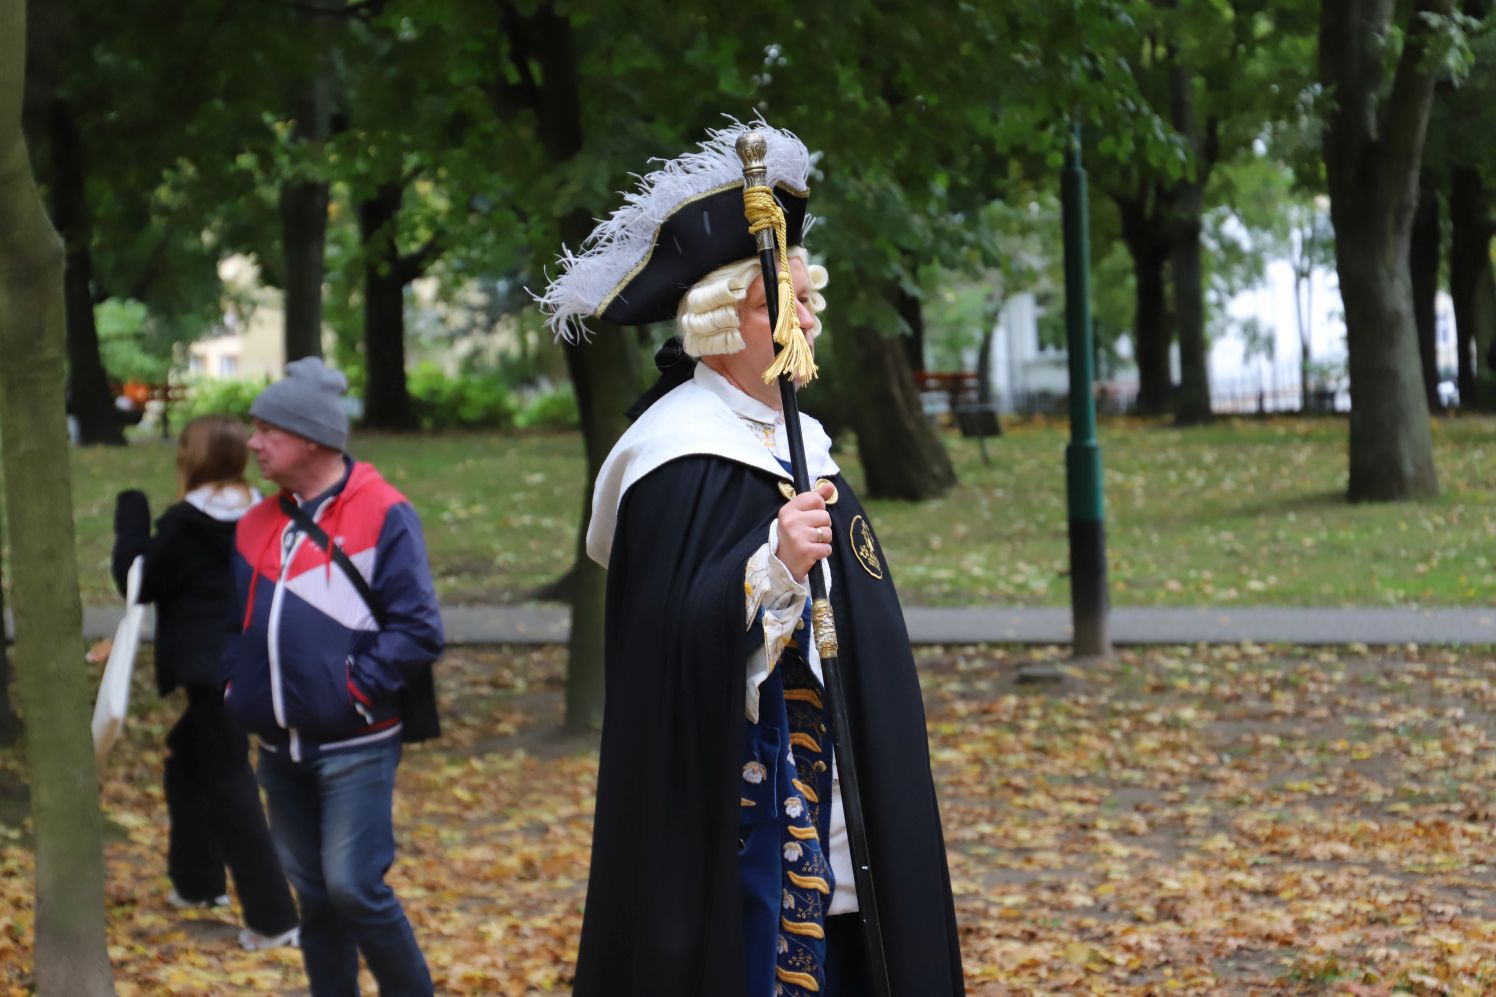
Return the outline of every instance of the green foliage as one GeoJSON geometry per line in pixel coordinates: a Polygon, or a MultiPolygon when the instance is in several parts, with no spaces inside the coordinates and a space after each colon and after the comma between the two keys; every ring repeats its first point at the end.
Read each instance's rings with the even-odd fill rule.
{"type": "Polygon", "coordinates": [[[95,307],[95,313],[102,362],[110,377],[119,381],[135,380],[151,384],[166,384],[172,364],[171,343],[152,342],[150,331],[150,319],[146,305],[140,301],[111,299],[95,307]]]}
{"type": "Polygon", "coordinates": [[[424,362],[417,365],[408,375],[408,386],[414,410],[423,429],[505,428],[515,423],[516,404],[510,392],[492,375],[457,374],[449,375],[434,363],[424,362]]]}
{"type": "Polygon", "coordinates": [[[1466,80],[1475,66],[1476,53],[1471,40],[1482,32],[1481,19],[1461,12],[1441,13],[1424,11],[1417,14],[1426,22],[1428,30],[1425,54],[1425,69],[1438,78],[1447,79],[1458,85],[1466,80]]]}
{"type": "Polygon", "coordinates": [[[270,382],[268,375],[256,378],[199,378],[188,383],[186,399],[172,407],[172,422],[178,426],[201,415],[224,414],[248,420],[251,403],[270,382]]]}
{"type": "MultiPolygon", "coordinates": [[[[973,328],[968,297],[1004,275],[1004,290],[984,308],[1041,277],[1046,342],[1062,338],[1056,274],[1061,253],[1056,219],[1033,226],[1039,263],[1027,279],[1012,274],[1011,226],[992,224],[992,205],[1015,212],[1053,199],[1072,121],[1083,123],[1091,176],[1096,334],[1104,354],[1131,325],[1131,272],[1110,200],[1098,194],[1150,186],[1152,197],[1210,168],[1171,118],[1170,67],[1187,66],[1199,124],[1216,128],[1218,164],[1207,193],[1207,266],[1219,298],[1251,281],[1265,254],[1284,246],[1264,237],[1281,212],[1268,183],[1224,175],[1290,163],[1302,186],[1317,192],[1323,94],[1314,84],[1316,5],[1238,1],[1077,0],[1049,5],[1015,0],[937,5],[916,18],[893,16],[873,0],[768,10],[658,1],[622,5],[396,0],[348,7],[322,1],[187,11],[161,47],[158,31],[125,9],[81,6],[58,67],[61,90],[77,113],[89,169],[89,207],[100,292],[146,303],[143,329],[176,342],[191,340],[222,306],[216,261],[230,252],[253,254],[271,285],[282,283],[277,190],[289,177],[327,180],[333,192],[328,214],[326,322],[336,332],[336,361],[357,385],[362,380],[363,251],[357,209],[379,184],[402,182],[404,198],[394,234],[401,255],[432,246],[439,322],[412,313],[411,358],[441,357],[470,325],[488,329],[530,305],[520,288],[538,286],[562,243],[576,240],[575,219],[597,217],[649,158],[687,149],[725,110],[743,119],[757,111],[799,132],[820,158],[812,208],[825,222],[811,236],[812,249],[831,263],[831,327],[856,323],[892,334],[903,328],[885,291],[892,286],[925,297],[937,332],[943,326],[973,328]],[[337,123],[327,142],[297,141],[288,93],[315,74],[333,82],[337,123]],[[1233,224],[1265,235],[1248,243],[1231,238],[1233,224]],[[580,81],[577,106],[567,104],[566,77],[580,81]],[[931,297],[956,288],[956,302],[931,297]]],[[[1469,71],[1469,107],[1451,116],[1483,116],[1495,84],[1492,37],[1460,14],[1438,19],[1430,57],[1469,71]]],[[[528,336],[499,372],[513,391],[560,372],[555,349],[528,336]]],[[[147,357],[106,336],[110,370],[146,370],[147,357]]],[[[462,407],[432,385],[425,402],[452,414],[462,407]]],[[[1461,137],[1487,145],[1496,129],[1462,128],[1461,137]]],[[[481,390],[461,393],[470,409],[484,410],[481,390]]],[[[470,425],[462,416],[432,416],[434,425],[470,425]]]]}
{"type": "Polygon", "coordinates": [[[963,365],[962,354],[978,347],[997,321],[1006,302],[1017,293],[1030,292],[1042,298],[1055,292],[1061,286],[1063,261],[1058,235],[1060,231],[1060,209],[1054,195],[1041,190],[1014,198],[1013,202],[995,201],[983,207],[974,220],[980,238],[953,267],[927,266],[922,273],[927,363],[935,370],[959,370],[963,365]]]}
{"type": "Polygon", "coordinates": [[[146,24],[126,9],[105,5],[37,5],[35,71],[28,82],[40,113],[54,100],[62,118],[37,113],[25,122],[40,176],[56,199],[75,186],[68,178],[73,174],[82,200],[67,213],[78,217],[66,234],[70,248],[89,251],[94,295],[144,303],[151,356],[170,356],[170,345],[192,340],[219,317],[221,290],[216,267],[221,255],[242,245],[223,238],[231,229],[245,229],[250,206],[257,200],[237,174],[234,150],[254,144],[261,123],[265,66],[285,53],[272,44],[274,32],[260,33],[261,13],[185,9],[172,25],[171,44],[164,46],[159,25],[146,24]],[[56,121],[65,119],[75,131],[76,146],[64,161],[56,121]]]}
{"type": "MultiPolygon", "coordinates": [[[[1455,48],[1463,60],[1467,51],[1470,59],[1469,71],[1458,76],[1460,86],[1441,88],[1437,93],[1432,112],[1425,154],[1425,168],[1441,172],[1451,166],[1473,166],[1481,170],[1489,180],[1492,175],[1491,163],[1496,162],[1496,31],[1489,15],[1486,22],[1478,31],[1464,27],[1462,44],[1455,48]]],[[[1437,50],[1431,48],[1430,58],[1437,57],[1437,50]]]]}
{"type": "Polygon", "coordinates": [[[925,324],[925,362],[928,369],[938,371],[963,370],[965,354],[978,346],[985,331],[991,329],[997,317],[990,289],[978,279],[960,279],[948,272],[942,271],[937,275],[938,285],[926,293],[923,302],[923,317],[925,324]]]}
{"type": "MultiPolygon", "coordinates": [[[[1233,325],[1227,309],[1232,299],[1262,283],[1270,260],[1292,258],[1303,233],[1292,230],[1299,221],[1312,225],[1316,216],[1312,198],[1295,186],[1292,172],[1272,156],[1249,151],[1213,170],[1206,197],[1214,206],[1205,212],[1202,240],[1205,253],[1209,332],[1212,337],[1225,334],[1233,325]]],[[[1264,345],[1254,346],[1244,329],[1242,337],[1248,344],[1250,354],[1272,357],[1264,345]]],[[[1305,265],[1329,265],[1321,247],[1318,258],[1305,257],[1305,265]]],[[[1272,329],[1261,329],[1262,334],[1271,339],[1272,329]]],[[[1312,253],[1316,248],[1306,244],[1312,253]]]]}
{"type": "Polygon", "coordinates": [[[537,396],[522,409],[515,418],[515,425],[520,428],[574,428],[580,425],[580,416],[576,395],[569,383],[537,396]]]}

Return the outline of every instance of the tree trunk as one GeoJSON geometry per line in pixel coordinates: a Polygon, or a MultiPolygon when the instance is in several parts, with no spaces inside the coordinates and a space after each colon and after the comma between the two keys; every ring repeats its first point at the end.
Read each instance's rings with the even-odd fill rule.
{"type": "Polygon", "coordinates": [[[604,617],[607,573],[587,555],[585,548],[586,529],[591,520],[593,484],[598,469],[628,424],[624,413],[640,391],[638,353],[623,330],[597,323],[593,341],[564,345],[568,369],[578,401],[588,472],[588,483],[583,494],[581,526],[576,541],[576,561],[570,580],[572,614],[566,694],[566,729],[573,731],[595,730],[601,728],[604,693],[604,617]]]}
{"type": "Polygon", "coordinates": [[[1442,252],[1438,189],[1432,178],[1424,173],[1419,186],[1419,198],[1410,235],[1408,259],[1422,378],[1428,408],[1433,413],[1443,408],[1438,393],[1439,376],[1437,354],[1437,294],[1442,252]]]}
{"type": "Polygon", "coordinates": [[[1172,333],[1167,309],[1165,274],[1166,254],[1157,246],[1140,247],[1132,253],[1136,291],[1134,332],[1136,361],[1139,371],[1139,392],[1136,403],[1138,412],[1145,415],[1163,414],[1170,410],[1173,392],[1170,359],[1172,333]]]}
{"type": "Polygon", "coordinates": [[[80,444],[124,445],[123,427],[101,358],[95,318],[91,248],[92,220],[87,204],[85,150],[73,115],[65,100],[50,97],[47,116],[52,165],[52,211],[66,247],[65,296],[68,369],[67,398],[78,425],[80,444]]]}
{"type": "Polygon", "coordinates": [[[359,221],[365,257],[364,308],[366,380],[363,423],[366,427],[399,430],[413,429],[414,420],[407,388],[405,360],[403,293],[406,282],[396,240],[397,222],[403,196],[403,187],[397,183],[379,185],[374,197],[360,202],[359,221]]]}
{"type": "MultiPolygon", "coordinates": [[[[283,181],[279,201],[282,228],[284,269],[284,342],[286,362],[309,356],[322,356],[323,285],[325,270],[325,245],[329,192],[328,183],[319,180],[300,178],[283,181]]],[[[294,140],[300,143],[324,143],[330,134],[331,81],[323,75],[303,83],[295,99],[294,140]]]]}
{"type": "MultiPolygon", "coordinates": [[[[625,410],[638,394],[641,379],[638,352],[624,331],[600,326],[591,341],[565,347],[567,367],[577,398],[587,464],[587,476],[571,586],[572,613],[566,693],[566,728],[571,731],[599,729],[603,708],[606,575],[585,553],[585,534],[590,521],[592,488],[600,466],[627,425],[625,410]]],[[[558,13],[553,3],[545,2],[532,14],[522,15],[512,6],[505,7],[504,18],[509,42],[526,76],[537,65],[540,84],[530,93],[541,143],[550,162],[561,168],[583,152],[581,91],[571,22],[567,15],[558,13]]],[[[590,231],[592,222],[586,211],[570,213],[559,226],[563,241],[578,246],[590,231]]]]}
{"type": "Polygon", "coordinates": [[[1478,167],[1456,167],[1452,172],[1450,191],[1451,246],[1450,283],[1454,309],[1459,357],[1458,366],[1458,384],[1461,406],[1468,409],[1480,406],[1478,364],[1496,340],[1496,283],[1490,257],[1491,241],[1496,232],[1493,218],[1491,198],[1478,167]]]}
{"type": "Polygon", "coordinates": [[[995,401],[992,382],[991,362],[997,326],[995,320],[984,324],[977,356],[978,391],[977,398],[978,404],[984,407],[991,406],[995,401]]]}
{"type": "Polygon", "coordinates": [[[920,372],[925,370],[924,344],[925,338],[925,328],[920,298],[908,292],[901,284],[898,291],[897,309],[908,328],[908,334],[900,337],[911,371],[920,372]]]}
{"type": "MultiPolygon", "coordinates": [[[[875,327],[861,322],[840,326],[836,354],[844,369],[837,382],[845,388],[847,416],[856,434],[869,497],[917,501],[944,495],[956,482],[955,470],[940,440],[923,413],[905,349],[897,337],[885,336],[875,327]]],[[[891,305],[898,301],[899,287],[889,282],[882,290],[891,305]]]]}
{"type": "MultiPolygon", "coordinates": [[[[1203,189],[1191,183],[1182,193],[1179,210],[1194,212],[1189,216],[1176,219],[1170,263],[1175,293],[1175,316],[1179,338],[1181,382],[1175,405],[1175,421],[1181,425],[1197,425],[1210,421],[1212,416],[1204,312],[1200,214],[1203,210],[1203,189]]],[[[1163,359],[1167,365],[1167,351],[1163,359]]]]}
{"type": "Polygon", "coordinates": [[[1300,413],[1309,413],[1311,404],[1310,365],[1311,361],[1312,283],[1312,271],[1307,265],[1307,251],[1300,247],[1301,258],[1294,260],[1294,274],[1295,314],[1300,346],[1300,413]]]}
{"type": "MultiPolygon", "coordinates": [[[[16,711],[12,691],[12,673],[8,631],[6,624],[6,610],[3,585],[4,571],[0,569],[0,746],[13,745],[23,731],[20,718],[16,711]]],[[[4,529],[0,529],[1,536],[4,529]]]]}
{"type": "Polygon", "coordinates": [[[28,778],[36,843],[35,984],[40,997],[104,997],[115,994],[106,948],[102,827],[96,771],[87,723],[89,691],[81,638],[82,612],[78,592],[65,415],[56,401],[64,387],[63,245],[44,213],[19,125],[24,70],[25,6],[23,0],[0,0],[0,233],[0,370],[0,457],[3,461],[7,534],[11,539],[20,693],[30,715],[47,719],[27,725],[28,778]]]}
{"type": "Polygon", "coordinates": [[[1201,236],[1203,227],[1204,191],[1215,159],[1213,128],[1202,132],[1196,116],[1193,73],[1175,55],[1169,71],[1171,115],[1175,128],[1191,146],[1194,175],[1179,184],[1171,198],[1170,258],[1180,356],[1180,387],[1175,403],[1176,422],[1182,426],[1206,423],[1212,418],[1205,323],[1201,236]]]}
{"type": "MultiPolygon", "coordinates": [[[[1391,501],[1438,494],[1429,421],[1413,318],[1411,281],[1405,265],[1391,265],[1379,255],[1375,234],[1350,230],[1348,220],[1337,219],[1337,257],[1347,321],[1351,393],[1349,497],[1354,501],[1391,501]]],[[[1400,251],[1395,259],[1406,259],[1400,251]]]]}
{"type": "Polygon", "coordinates": [[[1124,241],[1132,258],[1135,282],[1135,316],[1133,334],[1136,362],[1139,372],[1139,391],[1136,404],[1138,414],[1155,415],[1168,412],[1172,405],[1172,380],[1170,364],[1171,327],[1167,308],[1165,274],[1170,248],[1164,222],[1156,202],[1151,211],[1144,207],[1145,198],[1122,198],[1113,195],[1121,214],[1124,241]]]}
{"type": "Polygon", "coordinates": [[[1412,286],[1407,262],[1420,168],[1435,83],[1428,53],[1429,24],[1422,13],[1449,14],[1451,0],[1419,0],[1407,29],[1393,87],[1382,97],[1386,61],[1383,48],[1392,31],[1393,0],[1323,0],[1320,25],[1320,67],[1322,82],[1335,101],[1325,120],[1324,151],[1346,325],[1352,404],[1350,423],[1348,497],[1353,501],[1388,501],[1435,495],[1438,489],[1412,303],[1412,286]]]}

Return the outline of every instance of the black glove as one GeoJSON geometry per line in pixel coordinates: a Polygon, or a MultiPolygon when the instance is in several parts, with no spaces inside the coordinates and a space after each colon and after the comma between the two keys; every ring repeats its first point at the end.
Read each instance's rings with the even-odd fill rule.
{"type": "Polygon", "coordinates": [[[150,539],[150,511],[148,499],[141,490],[127,490],[117,494],[114,521],[115,538],[111,563],[111,574],[121,595],[125,595],[128,570],[136,556],[144,553],[150,539]]]}
{"type": "Polygon", "coordinates": [[[114,525],[116,537],[137,535],[141,533],[149,534],[150,526],[150,510],[148,498],[143,491],[132,489],[119,492],[116,498],[114,525]]]}

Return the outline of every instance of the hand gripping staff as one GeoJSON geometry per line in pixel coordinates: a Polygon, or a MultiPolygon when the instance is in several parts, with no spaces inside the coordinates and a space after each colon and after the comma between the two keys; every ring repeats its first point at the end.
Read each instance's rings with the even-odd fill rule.
{"type": "MultiPolygon", "coordinates": [[[[736,151],[743,164],[745,213],[756,240],[763,277],[769,323],[774,332],[776,361],[764,374],[765,383],[778,378],[796,493],[805,493],[811,488],[800,425],[795,380],[809,381],[817,370],[807,341],[798,324],[782,211],[767,183],[767,140],[763,133],[753,129],[738,136],[736,151]]],[[[839,663],[835,625],[822,570],[812,569],[809,575],[813,625],[828,701],[844,812],[851,849],[862,933],[873,997],[892,997],[853,747],[854,740],[839,663]]]]}

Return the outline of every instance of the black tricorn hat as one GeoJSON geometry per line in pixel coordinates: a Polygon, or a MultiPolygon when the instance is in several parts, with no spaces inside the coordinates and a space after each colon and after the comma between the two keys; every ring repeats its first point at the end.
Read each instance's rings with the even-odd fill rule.
{"type": "MultiPolygon", "coordinates": [[[[674,319],[680,297],[701,279],[719,267],[758,255],[755,240],[750,234],[744,213],[743,180],[682,203],[659,227],[646,259],[617,286],[594,312],[601,320],[620,325],[640,325],[674,319]]],[[[774,191],[785,215],[788,245],[801,244],[809,192],[795,191],[781,184],[774,191]]]]}
{"type": "Polygon", "coordinates": [[[580,253],[562,252],[561,271],[537,299],[554,333],[573,341],[582,335],[586,318],[594,317],[620,325],[639,325],[673,319],[682,294],[716,268],[757,254],[744,212],[742,165],[734,146],[739,135],[751,129],[765,133],[767,141],[767,179],[785,213],[788,245],[800,245],[807,223],[808,183],[811,157],[803,143],[792,134],[755,121],[709,132],[699,150],[674,159],[639,179],[638,189],[625,194],[625,203],[591,232],[580,253]]]}

